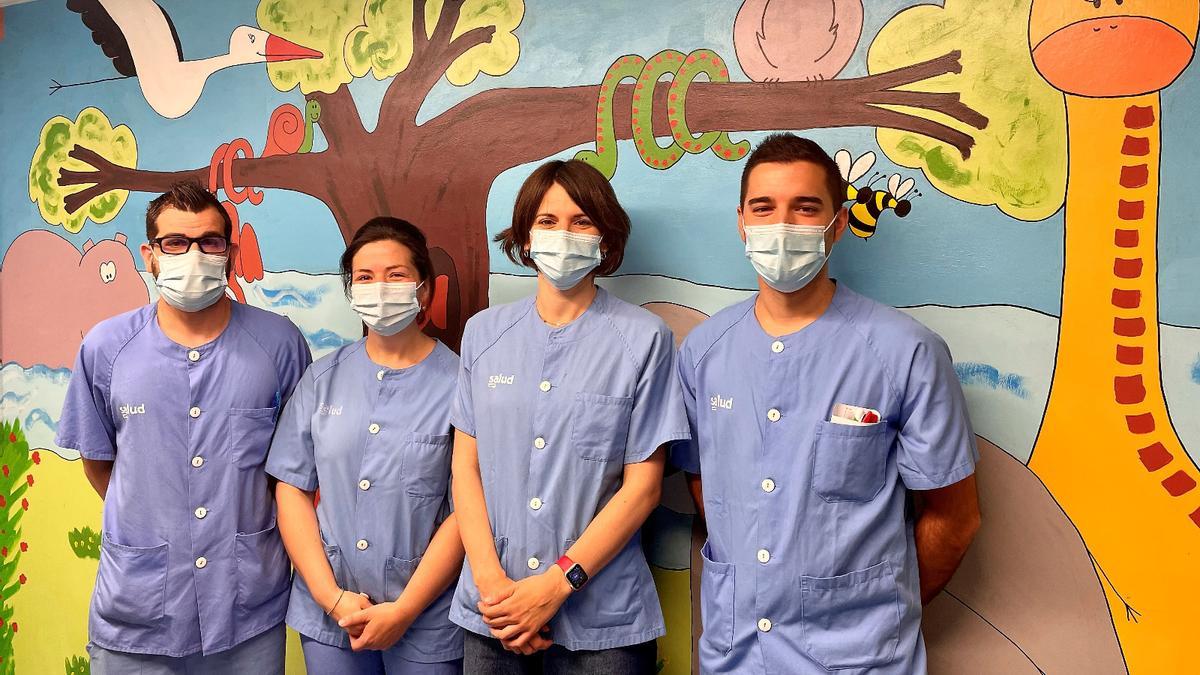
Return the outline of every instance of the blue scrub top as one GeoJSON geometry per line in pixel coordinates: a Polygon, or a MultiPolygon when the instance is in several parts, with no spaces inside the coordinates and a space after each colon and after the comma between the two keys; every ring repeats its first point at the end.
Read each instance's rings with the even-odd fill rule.
{"type": "Polygon", "coordinates": [[[703,548],[701,667],[704,673],[824,674],[837,669],[899,674],[925,673],[925,652],[920,632],[921,600],[908,490],[927,490],[949,485],[971,476],[978,456],[961,389],[946,344],[934,333],[902,313],[861,296],[839,283],[830,307],[818,320],[798,332],[775,339],[764,332],[754,313],[755,296],[722,311],[696,328],[680,347],[679,370],[695,442],[674,445],[671,460],[686,471],[701,474],[709,540],[703,548]],[[880,423],[864,426],[839,425],[828,421],[837,403],[869,408],[880,412],[880,423]]]}
{"type": "MultiPolygon", "coordinates": [[[[567,326],[553,329],[540,319],[532,298],[486,310],[472,318],[465,327],[457,397],[450,423],[476,440],[487,511],[501,565],[513,581],[544,572],[568,549],[622,485],[624,464],[646,461],[661,444],[690,437],[674,366],[675,350],[671,332],[657,316],[599,290],[586,312],[567,326]]],[[[571,595],[550,623],[553,642],[570,650],[597,650],[639,644],[664,635],[664,623],[650,571],[642,550],[639,533],[581,590],[571,595]]],[[[480,597],[468,564],[462,573],[449,617],[468,630],[491,637],[476,607],[480,597]]]]}
{"type": "MultiPolygon", "coordinates": [[[[371,361],[362,339],[321,358],[308,369],[283,414],[267,460],[267,473],[306,492],[321,489],[317,515],[328,561],[340,588],[365,594],[375,603],[397,600],[418,565],[437,528],[449,514],[448,493],[451,451],[449,411],[453,401],[459,358],[440,341],[423,361],[404,369],[389,369],[371,361]]],[[[390,650],[409,661],[432,663],[462,658],[462,631],[447,619],[453,589],[448,589],[416,619],[403,637],[390,650]]],[[[299,633],[326,644],[349,649],[349,635],[316,603],[299,573],[294,578],[287,623],[299,633]]]]}
{"type": "Polygon", "coordinates": [[[85,459],[115,461],[104,502],[101,553],[89,618],[89,640],[113,651],[180,656],[202,651],[206,655],[231,648],[281,623],[286,608],[290,566],[275,525],[275,512],[264,465],[279,405],[290,393],[312,358],[300,332],[286,317],[233,302],[229,324],[215,341],[190,350],[164,336],[157,322],[156,303],[102,321],[84,338],[69,385],[56,439],[59,446],[78,450],[85,459]]]}

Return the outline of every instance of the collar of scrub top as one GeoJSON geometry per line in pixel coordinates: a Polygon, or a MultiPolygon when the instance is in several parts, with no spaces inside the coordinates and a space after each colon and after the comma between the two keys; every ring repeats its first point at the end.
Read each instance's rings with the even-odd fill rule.
{"type": "Polygon", "coordinates": [[[840,326],[844,325],[847,317],[846,305],[849,300],[849,289],[835,280],[835,293],[829,306],[821,316],[800,330],[778,337],[772,336],[763,329],[754,310],[757,293],[752,297],[747,310],[747,331],[752,343],[750,351],[755,358],[767,361],[792,358],[804,353],[810,353],[832,345],[832,337],[840,326]],[[773,348],[776,342],[782,343],[784,349],[778,352],[773,348]]]}
{"type": "Polygon", "coordinates": [[[597,285],[595,296],[591,304],[579,317],[565,326],[557,327],[550,326],[542,318],[536,308],[536,295],[530,297],[525,300],[527,304],[526,321],[535,328],[536,334],[555,343],[565,343],[577,341],[585,337],[596,329],[602,323],[601,319],[606,315],[609,301],[608,291],[597,285]]]}
{"type": "Polygon", "coordinates": [[[394,368],[374,362],[366,351],[366,336],[357,340],[357,354],[353,354],[350,358],[361,358],[365,364],[371,376],[385,383],[395,383],[423,371],[434,364],[435,359],[443,358],[442,348],[444,344],[435,337],[435,347],[424,359],[405,368],[394,368]],[[377,374],[382,371],[383,375],[380,379],[377,374]]]}
{"type": "Polygon", "coordinates": [[[239,302],[231,302],[230,319],[226,326],[216,338],[202,345],[195,347],[186,347],[171,340],[162,330],[158,323],[158,303],[153,303],[151,312],[150,325],[146,328],[151,331],[154,337],[154,348],[160,354],[172,360],[189,361],[188,354],[193,351],[199,352],[200,358],[203,359],[219,349],[222,344],[227,340],[232,331],[239,327],[244,309],[239,302]]]}

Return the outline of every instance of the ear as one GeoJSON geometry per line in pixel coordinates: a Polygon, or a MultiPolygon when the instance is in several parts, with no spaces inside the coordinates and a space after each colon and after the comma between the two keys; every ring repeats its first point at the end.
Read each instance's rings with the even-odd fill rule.
{"type": "Polygon", "coordinates": [[[139,245],[139,252],[144,263],[146,272],[153,272],[153,250],[149,242],[139,245]]]}
{"type": "Polygon", "coordinates": [[[848,223],[848,209],[844,207],[840,207],[836,216],[832,233],[833,237],[833,242],[838,242],[842,237],[848,223]]]}
{"type": "Polygon", "coordinates": [[[124,233],[118,232],[114,236],[114,240],[122,244],[127,244],[127,237],[124,233]]]}
{"type": "Polygon", "coordinates": [[[746,237],[743,218],[743,212],[740,206],[736,210],[738,217],[738,229],[739,235],[744,244],[746,237]]]}
{"type": "Polygon", "coordinates": [[[83,245],[83,252],[87,252],[95,245],[92,239],[88,239],[83,245]]]}

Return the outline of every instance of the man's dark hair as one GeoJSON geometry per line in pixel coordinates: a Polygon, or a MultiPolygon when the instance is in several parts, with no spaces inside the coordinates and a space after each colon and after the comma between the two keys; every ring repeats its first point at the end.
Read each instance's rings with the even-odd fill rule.
{"type": "Polygon", "coordinates": [[[831,204],[836,211],[845,201],[846,187],[836,162],[815,142],[791,133],[776,133],[768,136],[751,152],[744,166],[741,178],[741,191],[739,205],[745,205],[749,174],[759,164],[770,162],[777,163],[809,162],[824,168],[826,175],[826,185],[831,198],[831,204]]]}
{"type": "Polygon", "coordinates": [[[200,213],[209,208],[213,208],[219,213],[224,225],[224,235],[228,240],[232,235],[232,222],[228,213],[214,194],[205,189],[198,181],[183,181],[172,184],[168,190],[150,202],[146,214],[146,232],[148,241],[158,236],[157,219],[164,209],[171,208],[191,213],[200,213]]]}

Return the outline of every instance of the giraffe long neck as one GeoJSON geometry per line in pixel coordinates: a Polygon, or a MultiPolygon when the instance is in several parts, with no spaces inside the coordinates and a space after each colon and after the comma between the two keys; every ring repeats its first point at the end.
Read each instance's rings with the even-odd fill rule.
{"type": "MultiPolygon", "coordinates": [[[[1142,467],[1161,482],[1161,490],[1177,498],[1197,488],[1196,472],[1186,457],[1176,457],[1179,445],[1167,415],[1160,375],[1156,253],[1160,147],[1158,93],[1119,99],[1092,99],[1067,96],[1069,159],[1066,211],[1063,294],[1059,346],[1046,421],[1066,413],[1083,425],[1102,415],[1120,421],[1112,426],[1111,451],[1135,453],[1142,467]]],[[[1191,520],[1200,527],[1200,508],[1188,509],[1191,520]]]]}

